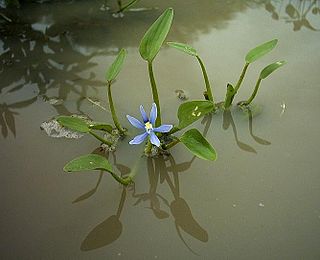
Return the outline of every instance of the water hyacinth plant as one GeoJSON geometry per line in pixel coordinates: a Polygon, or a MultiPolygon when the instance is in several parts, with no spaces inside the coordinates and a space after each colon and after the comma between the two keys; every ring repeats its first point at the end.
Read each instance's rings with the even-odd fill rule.
{"type": "MultiPolygon", "coordinates": [[[[235,86],[228,84],[224,102],[216,103],[214,97],[211,87],[210,81],[204,63],[194,48],[186,44],[175,42],[168,42],[168,45],[196,58],[200,65],[204,79],[205,87],[204,95],[206,100],[197,100],[185,102],[180,105],[177,112],[178,124],[162,124],[160,100],[157,86],[154,74],[153,62],[160,50],[169,32],[173,20],[174,12],[172,8],[168,8],[162,14],[151,26],[146,32],[141,41],[139,49],[140,55],[147,63],[152,96],[151,109],[150,115],[148,116],[143,106],[140,106],[140,110],[142,121],[130,115],[126,115],[127,119],[133,127],[143,131],[128,142],[131,145],[145,144],[145,155],[150,156],[155,156],[163,154],[168,154],[170,149],[181,142],[193,155],[199,158],[212,161],[216,160],[217,156],[215,149],[197,129],[193,128],[187,130],[178,136],[177,133],[187,128],[195,122],[206,115],[217,111],[218,107],[228,112],[235,96],[239,90],[249,65],[269,52],[278,44],[276,39],[265,43],[249,51],[245,58],[245,64],[238,81],[235,86]]],[[[89,121],[80,118],[67,116],[61,116],[57,117],[57,121],[64,127],[83,133],[88,133],[92,135],[100,141],[108,146],[114,146],[116,145],[112,139],[106,139],[94,131],[100,131],[111,136],[117,135],[124,138],[127,134],[127,130],[123,128],[117,115],[112,95],[112,86],[124,63],[127,51],[123,49],[118,54],[116,58],[107,71],[106,78],[107,97],[114,125],[104,123],[89,121]]],[[[97,154],[87,154],[79,157],[69,162],[63,169],[67,172],[74,172],[88,170],[96,170],[109,172],[115,180],[124,185],[129,185],[133,180],[134,170],[127,176],[119,176],[114,170],[112,166],[106,158],[97,154]]],[[[243,101],[237,104],[240,106],[249,106],[257,94],[261,81],[267,77],[273,72],[285,64],[285,61],[279,61],[269,65],[262,70],[259,76],[252,94],[247,101],[243,101]]]]}

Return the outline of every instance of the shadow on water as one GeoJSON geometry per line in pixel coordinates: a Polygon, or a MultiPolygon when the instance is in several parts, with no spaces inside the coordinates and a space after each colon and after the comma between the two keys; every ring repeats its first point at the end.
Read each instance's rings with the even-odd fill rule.
{"type": "Polygon", "coordinates": [[[183,234],[185,233],[202,242],[208,242],[208,233],[195,219],[187,202],[182,198],[180,193],[179,174],[189,169],[195,158],[194,156],[189,162],[179,163],[177,165],[172,155],[164,156],[154,159],[148,158],[147,164],[149,181],[150,185],[148,193],[136,194],[134,192],[133,197],[138,199],[134,205],[138,205],[139,203],[149,201],[149,208],[157,219],[161,220],[170,217],[169,212],[163,209],[162,206],[169,209],[174,221],[175,228],[178,236],[188,249],[192,252],[197,255],[191,247],[186,242],[183,234]],[[167,184],[174,198],[171,202],[162,195],[157,192],[158,184],[167,184]]]}
{"type": "Polygon", "coordinates": [[[104,221],[95,227],[86,237],[79,248],[83,251],[88,251],[100,248],[108,245],[116,241],[120,236],[122,232],[123,227],[120,218],[121,213],[123,209],[126,197],[126,187],[123,187],[121,196],[118,208],[116,214],[109,217],[104,221]]]}
{"type": "Polygon", "coordinates": [[[8,102],[6,96],[10,94],[10,100],[15,99],[12,105],[16,102],[22,102],[20,97],[27,97],[25,101],[29,100],[36,101],[36,97],[52,106],[60,114],[72,114],[63,102],[70,97],[76,100],[77,112],[82,114],[81,105],[86,99],[89,89],[95,91],[104,84],[92,70],[99,65],[92,61],[96,56],[107,56],[114,55],[120,48],[137,47],[143,34],[147,28],[159,15],[166,7],[171,6],[176,9],[175,21],[172,32],[177,40],[190,43],[197,38],[199,34],[207,33],[213,28],[223,28],[227,26],[227,22],[237,13],[260,4],[253,0],[241,1],[235,1],[231,4],[227,4],[217,1],[204,1],[200,4],[196,2],[185,3],[187,2],[180,0],[178,1],[140,1],[138,7],[146,7],[134,12],[129,12],[121,19],[114,18],[111,12],[101,11],[101,6],[105,2],[80,1],[68,3],[62,2],[47,2],[42,4],[26,3],[20,8],[14,8],[0,9],[0,74],[1,78],[0,87],[0,104],[3,111],[0,118],[2,127],[2,136],[6,137],[9,129],[16,136],[15,117],[19,114],[8,112],[7,106],[8,102]],[[194,13],[201,14],[202,19],[188,19],[194,13]],[[90,71],[89,75],[83,75],[90,71]]]}
{"type": "MultiPolygon", "coordinates": [[[[256,154],[257,152],[253,147],[239,140],[236,124],[232,115],[232,111],[230,110],[224,110],[222,116],[222,127],[224,130],[228,130],[230,126],[231,126],[236,143],[238,147],[242,150],[246,152],[254,153],[256,154]]],[[[253,123],[254,113],[250,107],[248,107],[240,111],[249,117],[248,118],[248,127],[249,133],[253,140],[257,143],[261,145],[271,145],[271,142],[260,137],[253,133],[253,123]]],[[[203,135],[206,137],[212,122],[213,115],[206,115],[200,123],[205,125],[203,132],[203,135]]]]}
{"type": "Polygon", "coordinates": [[[265,8],[271,15],[274,20],[279,20],[279,19],[283,20],[287,23],[293,23],[293,31],[299,31],[304,27],[310,30],[315,31],[320,31],[320,26],[317,27],[311,24],[317,19],[319,23],[320,13],[320,0],[294,0],[296,1],[288,0],[280,1],[274,0],[265,2],[265,8]]]}

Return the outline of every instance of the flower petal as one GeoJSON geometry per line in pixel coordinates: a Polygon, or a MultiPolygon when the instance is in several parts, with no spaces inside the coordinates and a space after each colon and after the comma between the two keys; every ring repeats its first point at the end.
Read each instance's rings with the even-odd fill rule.
{"type": "Polygon", "coordinates": [[[150,135],[150,139],[151,143],[157,146],[158,147],[160,147],[160,141],[154,132],[151,132],[150,135]]]}
{"type": "Polygon", "coordinates": [[[128,143],[131,144],[139,144],[143,142],[148,135],[149,134],[145,132],[142,134],[138,135],[133,138],[135,139],[133,139],[128,143]]]}
{"type": "Polygon", "coordinates": [[[154,127],[155,123],[157,116],[157,107],[155,103],[153,103],[152,106],[150,114],[150,122],[154,127]]]}
{"type": "Polygon", "coordinates": [[[164,124],[160,126],[153,129],[154,132],[166,133],[170,131],[173,127],[173,125],[166,125],[164,124]]]}
{"type": "Polygon", "coordinates": [[[149,119],[145,111],[143,106],[141,104],[140,106],[140,110],[144,123],[145,123],[149,121],[149,119]]]}
{"type": "Polygon", "coordinates": [[[129,115],[126,116],[129,122],[135,127],[140,129],[144,129],[144,124],[143,124],[137,119],[129,115]]]}

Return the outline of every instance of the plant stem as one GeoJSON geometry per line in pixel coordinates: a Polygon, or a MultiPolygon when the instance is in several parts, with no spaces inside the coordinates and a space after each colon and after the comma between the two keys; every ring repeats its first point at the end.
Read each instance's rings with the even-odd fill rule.
{"type": "Polygon", "coordinates": [[[260,84],[262,80],[263,79],[259,78],[256,83],[254,90],[252,94],[248,100],[244,102],[241,102],[241,105],[247,106],[248,105],[252,102],[256,95],[259,88],[260,84]]]}
{"type": "Polygon", "coordinates": [[[89,131],[90,134],[103,143],[104,143],[110,146],[114,144],[113,143],[101,137],[95,133],[91,131],[89,131]]]}
{"type": "Polygon", "coordinates": [[[239,89],[244,78],[244,77],[249,65],[249,63],[245,63],[245,64],[242,71],[238,81],[235,87],[235,95],[239,89]]]}
{"type": "Polygon", "coordinates": [[[123,185],[127,186],[128,185],[132,182],[132,178],[130,176],[123,178],[114,173],[110,172],[110,173],[114,179],[123,185]]]}
{"type": "Polygon", "coordinates": [[[224,105],[225,109],[228,109],[231,105],[235,96],[237,93],[239,89],[244,78],[244,77],[249,65],[249,63],[245,63],[245,64],[239,78],[237,83],[232,92],[233,92],[232,94],[230,90],[231,89],[227,89],[227,91],[230,91],[229,93],[227,92],[225,100],[225,104],[224,105]]]}
{"type": "Polygon", "coordinates": [[[122,135],[125,133],[124,129],[122,127],[119,122],[118,118],[116,114],[114,105],[111,92],[111,83],[112,82],[108,81],[108,85],[107,87],[108,91],[108,95],[109,105],[111,112],[114,123],[116,127],[122,135]]]}
{"type": "MultiPolygon", "coordinates": [[[[200,64],[204,79],[206,88],[206,90],[208,97],[209,101],[212,101],[214,105],[214,98],[212,92],[210,83],[205,67],[203,62],[199,56],[196,56],[197,59],[199,63],[200,64]]],[[[215,104],[214,106],[214,112],[215,110],[215,104]]]]}
{"type": "Polygon", "coordinates": [[[119,9],[118,13],[125,11],[125,10],[140,0],[133,0],[127,4],[119,9]]]}
{"type": "Polygon", "coordinates": [[[171,148],[180,142],[181,141],[177,138],[176,138],[168,144],[163,146],[164,149],[167,150],[171,148]]]}
{"type": "Polygon", "coordinates": [[[152,62],[148,62],[148,69],[150,82],[152,90],[153,100],[157,107],[157,116],[155,124],[156,128],[157,127],[161,125],[161,114],[159,98],[156,84],[154,76],[152,62]]]}

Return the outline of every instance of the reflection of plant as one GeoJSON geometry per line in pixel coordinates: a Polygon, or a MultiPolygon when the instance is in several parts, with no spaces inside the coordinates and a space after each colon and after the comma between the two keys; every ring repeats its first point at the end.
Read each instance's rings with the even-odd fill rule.
{"type": "Polygon", "coordinates": [[[1,104],[0,105],[0,121],[1,131],[2,135],[6,138],[8,135],[8,129],[11,131],[14,136],[16,136],[16,133],[15,120],[14,116],[20,114],[17,112],[11,110],[13,109],[17,109],[29,106],[31,104],[37,100],[37,97],[24,101],[15,103],[9,105],[5,103],[1,104]]]}
{"type": "Polygon", "coordinates": [[[280,18],[284,20],[288,23],[293,23],[293,31],[299,31],[304,27],[309,29],[313,31],[320,31],[317,29],[310,23],[310,16],[307,15],[320,15],[320,1],[314,0],[301,0],[291,1],[293,0],[285,1],[280,1],[270,0],[265,3],[265,9],[271,14],[273,19],[277,20],[280,18]],[[285,8],[282,7],[285,6],[285,8]]]}

